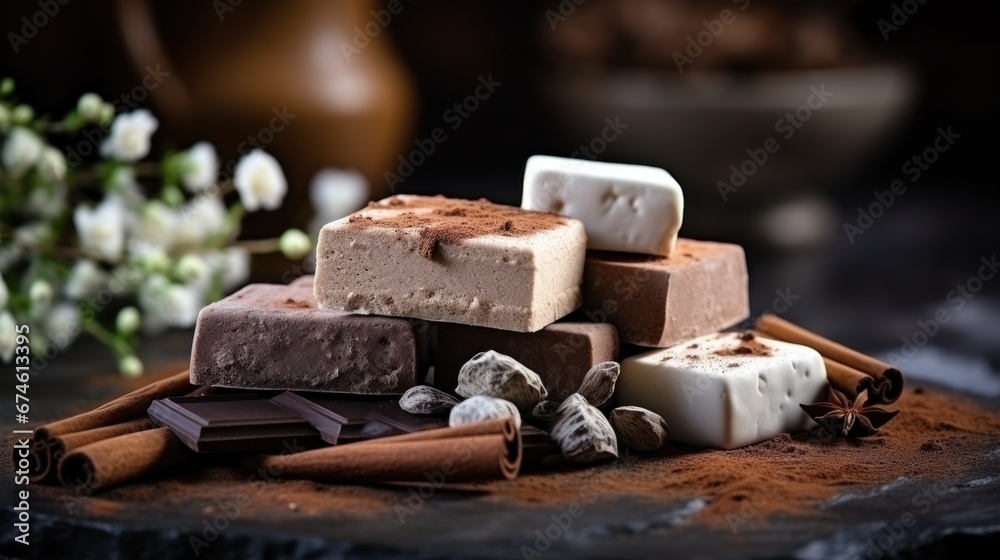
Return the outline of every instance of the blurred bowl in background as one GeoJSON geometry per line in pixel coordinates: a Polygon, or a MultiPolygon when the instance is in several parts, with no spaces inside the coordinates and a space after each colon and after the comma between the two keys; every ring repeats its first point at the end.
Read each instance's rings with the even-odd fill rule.
{"type": "Polygon", "coordinates": [[[861,67],[735,74],[720,72],[693,72],[683,79],[645,72],[622,71],[603,75],[553,75],[542,87],[557,134],[572,145],[590,146],[597,159],[654,165],[667,169],[683,186],[686,199],[685,234],[756,240],[773,245],[793,246],[812,243],[824,237],[824,221],[830,213],[821,195],[824,189],[836,189],[836,178],[843,178],[876,153],[901,125],[915,97],[915,77],[905,65],[886,63],[861,67]],[[607,119],[623,123],[616,138],[600,138],[607,119]],[[785,232],[780,219],[776,227],[773,213],[796,216],[785,232]],[[809,212],[819,212],[812,220],[809,212]]]}

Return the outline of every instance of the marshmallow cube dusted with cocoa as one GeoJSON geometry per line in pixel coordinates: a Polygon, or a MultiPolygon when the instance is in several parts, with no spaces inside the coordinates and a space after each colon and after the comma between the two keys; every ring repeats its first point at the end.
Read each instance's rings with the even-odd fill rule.
{"type": "Polygon", "coordinates": [[[401,394],[418,383],[423,378],[426,368],[417,326],[405,318],[369,317],[319,309],[310,288],[265,284],[251,284],[230,296],[206,307],[199,314],[195,332],[190,369],[190,379],[193,384],[249,389],[300,390],[361,394],[401,394]]]}
{"type": "Polygon", "coordinates": [[[649,254],[667,256],[673,251],[682,222],[684,200],[680,185],[666,170],[654,167],[537,155],[528,158],[523,183],[522,208],[547,211],[582,220],[586,230],[589,249],[649,254]]]}
{"type": "Polygon", "coordinates": [[[826,370],[821,355],[810,347],[760,338],[748,333],[722,333],[701,337],[667,349],[653,351],[623,360],[615,394],[616,404],[646,408],[662,416],[670,427],[670,439],[690,445],[731,449],[763,441],[783,432],[792,432],[807,428],[812,422],[798,404],[812,403],[823,397],[827,383],[826,370]]]}
{"type": "Polygon", "coordinates": [[[368,314],[418,318],[524,332],[535,332],[581,306],[581,286],[587,236],[580,221],[548,213],[529,211],[488,202],[408,195],[398,195],[370,204],[367,208],[324,226],[319,235],[314,292],[321,308],[368,314]]]}
{"type": "Polygon", "coordinates": [[[611,323],[617,327],[620,341],[641,346],[665,347],[732,326],[749,317],[749,296],[748,273],[744,251],[739,245],[683,239],[677,241],[675,252],[669,257],[591,251],[587,254],[583,288],[585,301],[581,313],[590,321],[611,323]]]}

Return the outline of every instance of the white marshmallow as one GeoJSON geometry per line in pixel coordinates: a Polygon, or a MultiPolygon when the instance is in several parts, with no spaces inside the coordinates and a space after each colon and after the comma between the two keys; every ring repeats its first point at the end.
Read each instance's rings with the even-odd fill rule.
{"type": "Polygon", "coordinates": [[[642,406],[663,416],[670,427],[670,439],[691,445],[731,449],[763,441],[781,433],[805,429],[811,421],[798,404],[815,402],[821,398],[827,383],[826,370],[821,355],[811,347],[759,338],[749,342],[741,341],[739,333],[722,333],[701,337],[670,348],[641,354],[623,361],[615,395],[617,405],[642,406]],[[756,344],[765,345],[769,354],[735,352],[740,347],[760,348],[756,344]]]}
{"type": "Polygon", "coordinates": [[[552,212],[583,221],[588,238],[588,249],[641,253],[668,256],[673,249],[682,223],[683,207],[683,193],[677,181],[664,169],[646,166],[599,162],[585,160],[536,155],[528,159],[523,183],[522,208],[552,212]]]}

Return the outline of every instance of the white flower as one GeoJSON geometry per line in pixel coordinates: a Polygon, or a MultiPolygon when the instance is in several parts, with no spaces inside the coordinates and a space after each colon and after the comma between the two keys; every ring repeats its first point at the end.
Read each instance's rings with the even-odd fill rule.
{"type": "Polygon", "coordinates": [[[109,193],[112,193],[123,201],[128,208],[136,208],[147,201],[141,190],[139,183],[136,181],[134,168],[127,166],[121,166],[114,169],[107,181],[105,185],[109,193]]]}
{"type": "Polygon", "coordinates": [[[287,191],[287,181],[279,164],[274,157],[260,150],[252,150],[238,162],[234,175],[234,185],[246,210],[252,212],[262,208],[268,210],[275,210],[280,206],[287,191]]]}
{"type": "Polygon", "coordinates": [[[143,270],[154,272],[165,272],[170,268],[171,261],[169,256],[160,245],[137,239],[131,239],[128,244],[128,262],[139,265],[143,270]]]}
{"type": "Polygon", "coordinates": [[[61,151],[51,146],[46,146],[42,151],[36,165],[39,172],[42,177],[49,182],[60,182],[65,178],[67,167],[66,161],[61,151]]]}
{"type": "Polygon", "coordinates": [[[102,144],[100,149],[101,155],[125,162],[133,162],[143,158],[149,153],[151,136],[158,129],[158,121],[148,110],[139,109],[129,113],[124,113],[120,115],[113,121],[109,135],[102,144]]]}
{"type": "Polygon", "coordinates": [[[42,330],[52,343],[61,350],[67,348],[80,333],[80,316],[79,311],[75,305],[67,303],[63,303],[53,307],[45,317],[42,323],[42,330]]]}
{"type": "Polygon", "coordinates": [[[79,300],[95,294],[108,283],[111,277],[92,260],[88,259],[81,259],[76,262],[71,270],[67,281],[63,288],[64,293],[69,299],[79,300]]]}
{"type": "Polygon", "coordinates": [[[177,216],[174,210],[158,200],[154,200],[143,205],[137,214],[130,214],[129,231],[133,238],[157,247],[168,248],[173,245],[177,224],[177,216]]]}
{"type": "Polygon", "coordinates": [[[3,278],[2,273],[0,273],[0,311],[6,308],[9,298],[9,292],[5,282],[3,278]]]}
{"type": "Polygon", "coordinates": [[[160,275],[151,275],[139,290],[139,302],[143,309],[147,325],[153,325],[158,327],[169,326],[186,328],[194,325],[203,302],[203,294],[199,287],[192,285],[173,284],[160,275]]]}
{"type": "Polygon", "coordinates": [[[361,208],[366,204],[370,197],[369,186],[363,175],[356,171],[349,171],[333,169],[323,169],[312,179],[310,186],[310,198],[316,215],[310,224],[310,231],[314,236],[325,224],[345,216],[361,208]]]}
{"type": "Polygon", "coordinates": [[[218,173],[219,163],[214,147],[209,142],[199,142],[190,148],[183,157],[184,162],[181,180],[186,188],[192,192],[201,192],[214,185],[218,173]]]}
{"type": "Polygon", "coordinates": [[[117,262],[121,256],[125,241],[125,211],[121,201],[118,197],[108,196],[95,208],[77,207],[74,212],[74,220],[81,247],[92,256],[110,262],[117,262]]]}
{"type": "Polygon", "coordinates": [[[34,249],[50,238],[53,232],[49,222],[37,221],[25,224],[16,229],[14,233],[14,239],[20,246],[30,249],[34,249]]]}
{"type": "Polygon", "coordinates": [[[62,213],[66,206],[66,189],[65,185],[59,184],[49,186],[37,186],[31,189],[25,202],[25,209],[30,213],[42,218],[51,219],[62,213]]]}
{"type": "Polygon", "coordinates": [[[199,196],[177,211],[176,223],[174,235],[176,246],[191,247],[197,246],[207,239],[220,233],[225,225],[226,209],[221,199],[213,196],[199,196]]]}
{"type": "Polygon", "coordinates": [[[77,111],[85,121],[97,121],[101,119],[102,115],[102,110],[104,103],[101,97],[94,93],[84,93],[79,99],[77,105],[77,111]]]}
{"type": "Polygon", "coordinates": [[[251,256],[248,250],[242,247],[230,247],[221,251],[206,255],[207,261],[221,280],[223,289],[227,291],[245,284],[249,278],[250,272],[251,256]]]}
{"type": "Polygon", "coordinates": [[[42,141],[36,133],[24,127],[14,127],[11,131],[4,146],[2,154],[2,162],[4,166],[12,176],[18,177],[33,166],[41,155],[44,146],[42,141]]]}
{"type": "Polygon", "coordinates": [[[202,257],[196,254],[186,254],[178,260],[175,270],[177,276],[188,282],[195,284],[204,286],[208,284],[212,277],[212,270],[202,257]]]}
{"type": "Polygon", "coordinates": [[[16,344],[16,325],[13,317],[7,310],[0,313],[0,358],[4,363],[9,363],[13,357],[16,344]]]}

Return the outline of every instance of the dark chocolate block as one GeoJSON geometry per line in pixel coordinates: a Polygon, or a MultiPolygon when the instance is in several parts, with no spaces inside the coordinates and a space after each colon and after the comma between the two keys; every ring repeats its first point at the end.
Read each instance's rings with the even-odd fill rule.
{"type": "Polygon", "coordinates": [[[191,383],[249,389],[297,390],[375,395],[401,394],[422,380],[424,374],[423,361],[415,326],[407,319],[357,315],[318,308],[310,287],[262,284],[252,284],[221,301],[205,307],[199,314],[191,357],[191,383]]]}
{"type": "Polygon", "coordinates": [[[491,350],[510,356],[538,374],[549,393],[548,399],[560,402],[578,389],[586,373],[597,363],[616,360],[618,356],[618,340],[615,326],[605,323],[571,322],[557,322],[531,334],[445,323],[437,324],[434,383],[437,388],[453,392],[457,384],[457,378],[462,365],[478,353],[491,350]]]}
{"type": "Polygon", "coordinates": [[[322,439],[329,444],[342,444],[423,430],[447,427],[448,423],[446,419],[438,416],[421,416],[410,414],[399,408],[398,399],[376,400],[319,394],[306,395],[289,391],[279,394],[271,400],[305,419],[320,432],[322,439]]]}
{"type": "Polygon", "coordinates": [[[272,401],[265,396],[253,394],[231,394],[227,395],[215,395],[175,397],[153,401],[147,413],[156,424],[169,428],[187,446],[197,452],[272,451],[282,450],[288,444],[308,447],[321,444],[320,434],[304,419],[272,401]]]}
{"type": "Polygon", "coordinates": [[[555,452],[552,446],[547,432],[524,422],[521,427],[522,449],[522,458],[525,463],[534,463],[539,462],[555,452]]]}

